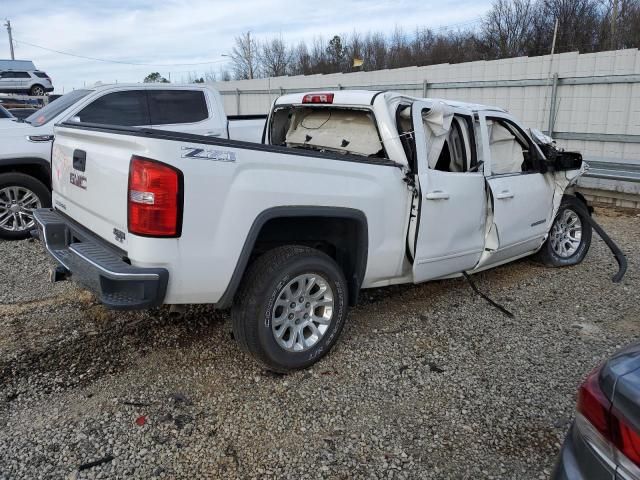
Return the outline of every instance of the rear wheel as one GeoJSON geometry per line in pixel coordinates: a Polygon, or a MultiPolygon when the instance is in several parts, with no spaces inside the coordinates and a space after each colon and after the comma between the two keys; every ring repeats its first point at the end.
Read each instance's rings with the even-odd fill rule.
{"type": "Polygon", "coordinates": [[[284,246],[269,251],[257,259],[248,270],[234,301],[232,316],[234,335],[242,347],[271,370],[285,372],[310,366],[326,355],[337,339],[344,325],[347,307],[347,287],[342,271],[333,259],[318,250],[301,246],[284,246]]]}
{"type": "Polygon", "coordinates": [[[566,195],[563,199],[553,223],[547,239],[538,254],[538,258],[546,265],[555,267],[575,265],[581,262],[587,254],[590,247],[592,232],[592,227],[588,220],[589,213],[585,205],[575,197],[566,195]]]}
{"type": "Polygon", "coordinates": [[[33,85],[30,90],[30,95],[33,96],[44,96],[45,94],[45,90],[43,86],[39,85],[33,85]]]}
{"type": "Polygon", "coordinates": [[[51,205],[50,192],[42,182],[28,175],[20,173],[6,173],[0,175],[0,238],[11,240],[27,238],[31,230],[35,228],[35,222],[33,214],[34,210],[38,208],[48,207],[51,205]]]}

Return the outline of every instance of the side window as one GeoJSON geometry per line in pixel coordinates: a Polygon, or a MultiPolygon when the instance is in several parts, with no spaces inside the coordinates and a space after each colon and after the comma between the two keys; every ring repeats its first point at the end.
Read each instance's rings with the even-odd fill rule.
{"type": "Polygon", "coordinates": [[[31,78],[29,74],[26,72],[7,71],[2,73],[1,77],[4,78],[11,78],[15,79],[24,78],[31,78]]]}
{"type": "Polygon", "coordinates": [[[127,126],[143,126],[150,125],[148,107],[147,102],[146,93],[143,89],[142,91],[127,91],[111,93],[99,98],[80,111],[77,115],[81,122],[127,126]]]}
{"type": "Polygon", "coordinates": [[[150,118],[152,125],[162,125],[173,124],[194,123],[207,119],[209,115],[205,98],[204,92],[200,90],[148,90],[150,118]]]}
{"type": "Polygon", "coordinates": [[[494,175],[533,172],[537,171],[535,164],[535,150],[530,143],[529,139],[516,127],[510,122],[493,118],[487,120],[487,125],[489,137],[489,146],[491,157],[491,173],[494,175]]]}
{"type": "Polygon", "coordinates": [[[462,116],[454,115],[450,128],[444,141],[443,146],[437,161],[434,167],[435,170],[451,172],[467,172],[475,163],[473,156],[472,139],[468,122],[462,116]]]}

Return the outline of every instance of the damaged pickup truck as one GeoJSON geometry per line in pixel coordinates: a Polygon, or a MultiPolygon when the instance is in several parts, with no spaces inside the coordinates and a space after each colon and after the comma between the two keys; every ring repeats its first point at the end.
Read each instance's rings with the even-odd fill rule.
{"type": "Polygon", "coordinates": [[[443,100],[414,98],[391,92],[341,91],[280,96],[274,103],[263,136],[263,145],[150,129],[64,122],[56,128],[52,165],[53,208],[37,210],[38,235],[59,265],[53,272],[54,281],[72,277],[95,293],[106,306],[117,309],[140,309],[166,304],[212,303],[231,310],[234,335],[239,344],[270,369],[284,372],[312,365],[330,350],[344,326],[348,305],[355,305],[360,289],[419,282],[470,274],[534,254],[551,267],[581,263],[589,249],[592,233],[590,209],[583,198],[571,188],[585,169],[580,155],[557,151],[540,135],[532,135],[514,118],[502,109],[443,100]]]}

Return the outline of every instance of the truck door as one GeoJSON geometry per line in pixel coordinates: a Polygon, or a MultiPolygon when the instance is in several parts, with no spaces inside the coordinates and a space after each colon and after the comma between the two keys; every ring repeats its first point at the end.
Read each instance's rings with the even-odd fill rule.
{"type": "Polygon", "coordinates": [[[480,114],[480,123],[485,173],[492,197],[493,221],[492,227],[497,234],[497,249],[482,263],[492,263],[531,252],[539,247],[547,233],[546,226],[552,211],[554,185],[551,179],[540,172],[541,160],[537,149],[530,138],[518,124],[508,114],[494,112],[480,114]]]}
{"type": "Polygon", "coordinates": [[[417,162],[417,191],[419,195],[419,221],[417,229],[413,269],[415,283],[473,269],[483,252],[486,217],[486,198],[484,177],[477,162],[473,123],[471,112],[450,107],[441,102],[415,102],[411,108],[415,135],[417,162]]]}

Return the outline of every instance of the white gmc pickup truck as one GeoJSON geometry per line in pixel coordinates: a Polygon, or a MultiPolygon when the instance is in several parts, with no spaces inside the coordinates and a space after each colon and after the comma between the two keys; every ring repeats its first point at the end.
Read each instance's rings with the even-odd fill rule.
{"type": "Polygon", "coordinates": [[[70,121],[128,126],[142,126],[209,136],[256,142],[260,142],[266,116],[238,117],[226,118],[219,92],[211,87],[203,85],[151,84],[119,84],[72,91],[32,114],[24,120],[0,121],[0,238],[9,239],[25,238],[34,227],[33,209],[50,206],[50,157],[55,124],[70,121]]]}
{"type": "Polygon", "coordinates": [[[592,234],[589,206],[571,186],[585,169],[580,154],[559,151],[544,141],[544,135],[531,136],[517,120],[502,109],[443,100],[414,98],[391,92],[340,91],[280,96],[271,108],[262,145],[159,130],[66,122],[57,127],[53,151],[53,208],[35,211],[39,236],[59,266],[52,272],[55,281],[71,276],[96,294],[106,306],[117,309],[141,309],[166,304],[212,303],[231,310],[235,339],[256,358],[276,372],[310,366],[330,350],[344,325],[348,305],[356,304],[360,289],[450,277],[490,268],[537,252],[542,260],[553,267],[581,263],[589,248],[592,234]]]}

